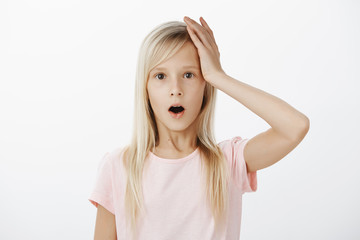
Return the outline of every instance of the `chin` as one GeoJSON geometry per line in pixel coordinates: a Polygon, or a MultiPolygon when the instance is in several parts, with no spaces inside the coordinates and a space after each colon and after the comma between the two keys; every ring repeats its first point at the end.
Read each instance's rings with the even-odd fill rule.
{"type": "Polygon", "coordinates": [[[186,130],[189,126],[180,125],[176,125],[177,124],[173,125],[169,125],[168,128],[168,129],[172,131],[179,132],[186,130]]]}

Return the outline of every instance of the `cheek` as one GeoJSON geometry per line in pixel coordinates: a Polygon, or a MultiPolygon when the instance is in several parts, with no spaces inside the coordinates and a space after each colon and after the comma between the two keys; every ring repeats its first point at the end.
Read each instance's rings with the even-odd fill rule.
{"type": "Polygon", "coordinates": [[[154,84],[148,84],[147,88],[148,94],[150,99],[153,100],[153,99],[155,100],[158,93],[157,92],[157,88],[158,87],[154,86],[154,84]]]}
{"type": "Polygon", "coordinates": [[[203,95],[203,89],[199,89],[196,91],[192,92],[192,97],[191,97],[194,108],[195,106],[194,110],[199,108],[199,110],[202,104],[203,100],[204,93],[203,95]]]}
{"type": "Polygon", "coordinates": [[[161,105],[163,98],[159,92],[154,89],[150,88],[148,90],[149,101],[154,112],[157,112],[158,109],[161,108],[161,105]]]}
{"type": "Polygon", "coordinates": [[[198,96],[198,97],[202,99],[203,94],[204,94],[206,83],[205,81],[199,81],[201,82],[197,82],[196,85],[192,86],[191,91],[192,89],[192,92],[198,96]]]}

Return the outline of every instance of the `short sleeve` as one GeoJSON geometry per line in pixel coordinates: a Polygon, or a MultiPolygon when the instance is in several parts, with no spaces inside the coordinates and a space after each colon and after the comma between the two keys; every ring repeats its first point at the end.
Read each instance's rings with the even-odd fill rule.
{"type": "Polygon", "coordinates": [[[244,149],[249,139],[243,139],[240,137],[234,137],[231,141],[232,150],[233,154],[233,162],[235,170],[234,172],[236,181],[241,189],[242,193],[249,192],[255,192],[257,189],[257,172],[248,172],[247,170],[247,166],[244,157],[244,149]]]}
{"type": "Polygon", "coordinates": [[[108,151],[102,158],[99,163],[97,171],[97,177],[95,182],[94,187],[88,199],[96,208],[99,204],[109,211],[115,215],[114,207],[113,194],[113,186],[112,182],[113,177],[112,172],[112,168],[111,155],[108,151]]]}

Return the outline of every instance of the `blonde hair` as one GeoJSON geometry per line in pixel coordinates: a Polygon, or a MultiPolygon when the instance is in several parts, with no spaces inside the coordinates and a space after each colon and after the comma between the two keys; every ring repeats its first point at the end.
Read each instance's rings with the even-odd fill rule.
{"type": "MultiPolygon", "coordinates": [[[[159,137],[153,110],[152,110],[146,86],[151,69],[174,55],[185,43],[189,42],[193,43],[187,31],[185,23],[177,21],[169,21],[157,26],[146,36],[141,45],[138,57],[135,88],[135,101],[133,133],[131,143],[124,148],[123,160],[127,175],[127,179],[125,196],[126,222],[131,222],[131,231],[134,237],[136,233],[136,225],[139,214],[139,209],[143,214],[145,211],[143,204],[142,179],[145,161],[150,150],[154,148],[159,137]]],[[[197,145],[200,151],[202,161],[201,162],[202,170],[206,172],[205,186],[207,197],[211,211],[214,217],[215,227],[223,226],[228,207],[228,194],[229,171],[228,164],[221,150],[216,143],[213,131],[214,113],[217,89],[206,81],[202,106],[196,122],[197,130],[197,145]]]]}

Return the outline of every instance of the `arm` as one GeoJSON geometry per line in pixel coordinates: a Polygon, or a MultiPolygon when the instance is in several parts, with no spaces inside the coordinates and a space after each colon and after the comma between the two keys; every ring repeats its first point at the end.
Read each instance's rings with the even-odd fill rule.
{"type": "Polygon", "coordinates": [[[268,130],[259,134],[248,141],[244,149],[244,156],[247,166],[248,172],[252,172],[269,166],[277,162],[298,145],[308,132],[310,123],[308,118],[303,114],[282,100],[272,95],[261,90],[239,81],[227,75],[223,70],[220,63],[220,53],[215,40],[213,32],[204,19],[200,18],[201,25],[189,18],[184,17],[184,20],[187,24],[187,28],[193,42],[197,48],[200,59],[201,69],[204,79],[218,89],[235,99],[267,122],[272,127],[268,130]]]}
{"type": "Polygon", "coordinates": [[[117,240],[116,231],[115,217],[114,215],[99,204],[97,208],[97,212],[96,223],[95,227],[94,240],[117,240]]]}
{"type": "Polygon", "coordinates": [[[220,73],[209,81],[213,86],[221,90],[242,104],[267,122],[272,127],[266,131],[261,133],[249,140],[244,149],[244,156],[249,172],[256,171],[269,166],[280,160],[296,147],[302,140],[308,132],[310,123],[307,117],[284,101],[272,95],[261,90],[239,81],[223,73],[220,73]]]}

